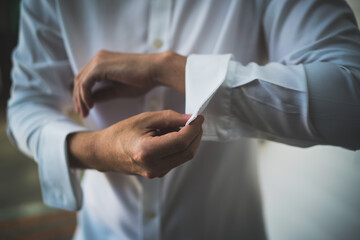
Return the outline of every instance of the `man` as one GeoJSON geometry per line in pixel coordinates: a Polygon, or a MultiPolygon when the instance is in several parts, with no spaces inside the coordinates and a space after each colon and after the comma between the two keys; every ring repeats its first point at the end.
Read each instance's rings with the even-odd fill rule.
{"type": "Polygon", "coordinates": [[[215,1],[157,1],[23,1],[19,43],[14,53],[13,88],[8,111],[10,134],[22,150],[35,158],[38,163],[44,201],[51,206],[80,211],[76,239],[266,239],[263,222],[256,166],[256,142],[248,138],[265,138],[303,147],[318,144],[330,144],[358,150],[360,143],[360,101],[359,86],[360,36],[352,12],[344,1],[215,1]],[[84,117],[85,128],[75,124],[65,116],[66,107],[71,105],[73,99],[75,110],[84,117]],[[96,169],[86,171],[81,189],[77,177],[77,168],[96,169]],[[184,95],[186,100],[186,112],[194,115],[184,115],[184,95]],[[74,91],[69,90],[74,80],[74,91]]]}

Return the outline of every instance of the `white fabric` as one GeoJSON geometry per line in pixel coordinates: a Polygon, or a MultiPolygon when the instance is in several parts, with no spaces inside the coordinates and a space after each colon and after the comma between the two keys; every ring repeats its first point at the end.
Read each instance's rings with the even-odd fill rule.
{"type": "Polygon", "coordinates": [[[186,125],[192,122],[198,115],[198,114],[204,110],[214,95],[216,91],[224,81],[227,73],[228,64],[232,55],[192,55],[187,59],[186,76],[186,101],[185,110],[187,114],[192,114],[191,118],[187,121],[186,125]],[[204,87],[203,79],[207,79],[206,87],[204,87]],[[199,69],[206,69],[206,71],[199,71],[199,69]]]}
{"type": "Polygon", "coordinates": [[[248,138],[265,138],[300,146],[319,144],[332,144],[354,149],[360,148],[360,98],[359,89],[360,35],[350,9],[341,1],[268,1],[264,0],[244,1],[194,1],[190,0],[176,1],[157,0],[153,1],[24,1],[21,6],[20,34],[19,43],[13,54],[14,67],[12,72],[13,84],[8,110],[8,132],[19,147],[38,162],[44,201],[51,206],[74,210],[80,209],[76,239],[265,239],[256,166],[256,143],[248,138]],[[184,97],[172,90],[164,87],[155,88],[145,96],[133,99],[118,99],[95,105],[85,122],[86,128],[79,126],[67,119],[64,113],[73,101],[70,90],[74,75],[101,49],[123,52],[145,53],[160,52],[170,49],[189,57],[186,68],[186,113],[205,114],[204,139],[201,144],[193,160],[173,170],[163,178],[153,180],[114,173],[103,173],[87,170],[82,185],[83,196],[74,170],[68,170],[65,139],[70,132],[102,129],[112,124],[144,111],[167,109],[184,112],[184,97]]]}

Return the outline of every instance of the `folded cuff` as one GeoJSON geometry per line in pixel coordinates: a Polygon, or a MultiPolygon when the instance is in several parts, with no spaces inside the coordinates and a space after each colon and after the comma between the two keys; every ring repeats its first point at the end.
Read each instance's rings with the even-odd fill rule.
{"type": "Polygon", "coordinates": [[[41,138],[40,146],[42,150],[38,152],[37,160],[39,168],[40,181],[42,190],[43,199],[46,204],[53,207],[70,210],[80,210],[82,203],[82,193],[79,180],[75,171],[69,169],[66,142],[67,135],[73,132],[86,131],[87,129],[76,124],[69,120],[62,120],[60,121],[56,121],[46,124],[41,131],[41,138]]]}
{"type": "Polygon", "coordinates": [[[187,60],[186,69],[185,85],[186,87],[186,110],[185,110],[187,114],[193,114],[191,118],[188,120],[187,124],[193,121],[205,108],[217,90],[225,79],[227,73],[228,65],[232,55],[230,53],[225,55],[190,55],[187,60]]]}

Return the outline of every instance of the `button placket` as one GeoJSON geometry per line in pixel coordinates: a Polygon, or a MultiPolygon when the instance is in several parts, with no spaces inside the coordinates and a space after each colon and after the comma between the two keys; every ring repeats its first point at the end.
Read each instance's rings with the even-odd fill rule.
{"type": "Polygon", "coordinates": [[[166,88],[167,87],[159,86],[161,87],[156,87],[156,88],[147,93],[144,99],[144,111],[158,111],[163,110],[164,106],[163,101],[166,88]]]}
{"type": "Polygon", "coordinates": [[[145,240],[161,239],[161,234],[160,230],[161,218],[160,198],[161,190],[161,179],[149,179],[143,178],[142,181],[143,188],[142,211],[142,224],[143,228],[142,235],[142,239],[145,240]]]}
{"type": "Polygon", "coordinates": [[[148,38],[147,43],[149,48],[149,52],[158,52],[166,50],[169,48],[169,32],[171,16],[171,4],[172,4],[170,0],[155,0],[151,1],[149,25],[148,38]]]}
{"type": "MultiPolygon", "coordinates": [[[[162,179],[149,179],[143,178],[142,183],[143,188],[142,211],[142,239],[161,239],[161,187],[162,179]]],[[[169,26],[171,15],[171,6],[172,2],[169,0],[153,0],[150,5],[150,9],[147,44],[149,53],[162,52],[169,49],[168,32],[169,34],[169,26]]],[[[145,95],[144,109],[146,111],[154,111],[163,110],[164,104],[164,98],[166,87],[161,86],[155,88],[145,95]]]]}

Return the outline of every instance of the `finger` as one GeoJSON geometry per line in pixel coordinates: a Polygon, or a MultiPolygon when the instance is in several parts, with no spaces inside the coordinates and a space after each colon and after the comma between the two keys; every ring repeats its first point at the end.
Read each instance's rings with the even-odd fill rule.
{"type": "Polygon", "coordinates": [[[188,125],[184,127],[178,132],[172,132],[164,135],[151,137],[147,139],[148,142],[144,144],[144,149],[148,154],[152,158],[158,158],[167,156],[184,150],[188,148],[188,147],[197,136],[202,130],[201,126],[204,120],[203,116],[198,116],[193,122],[193,123],[188,125]]]}
{"type": "Polygon", "coordinates": [[[81,100],[88,110],[92,108],[93,106],[93,102],[92,97],[91,90],[95,82],[90,79],[85,79],[83,83],[80,86],[80,94],[81,100]]]}
{"type": "Polygon", "coordinates": [[[76,113],[80,114],[80,112],[77,96],[77,88],[75,84],[74,83],[73,94],[73,102],[74,108],[76,113]]]}
{"type": "Polygon", "coordinates": [[[174,168],[194,158],[197,150],[200,144],[202,136],[202,131],[200,131],[200,132],[192,142],[188,148],[180,152],[173,154],[162,159],[158,161],[158,164],[163,171],[169,171],[174,168]]]}
{"type": "Polygon", "coordinates": [[[166,110],[164,111],[159,111],[148,113],[145,114],[140,124],[143,124],[145,128],[152,129],[163,129],[181,127],[185,125],[188,120],[191,116],[190,115],[182,114],[176,112],[171,110],[166,110]]]}
{"type": "Polygon", "coordinates": [[[80,87],[79,89],[80,75],[82,73],[79,73],[74,79],[74,80],[73,99],[76,112],[82,116],[82,117],[86,116],[86,112],[87,112],[82,103],[80,96],[80,87]]]}
{"type": "Polygon", "coordinates": [[[85,105],[81,98],[80,93],[79,86],[77,89],[77,92],[75,93],[77,97],[76,96],[77,100],[78,103],[77,103],[80,113],[80,114],[83,118],[87,116],[88,114],[88,109],[85,105]]]}
{"type": "Polygon", "coordinates": [[[79,100],[80,109],[80,113],[83,118],[85,118],[88,114],[89,110],[88,109],[85,105],[82,100],[79,100]]]}
{"type": "Polygon", "coordinates": [[[88,116],[89,112],[90,108],[89,110],[82,102],[82,110],[83,108],[82,113],[82,117],[84,118],[88,116]]]}
{"type": "Polygon", "coordinates": [[[74,77],[73,84],[73,98],[75,109],[78,114],[82,114],[81,106],[80,102],[79,93],[79,84],[82,74],[83,70],[82,70],[74,77]]]}
{"type": "Polygon", "coordinates": [[[174,168],[192,159],[195,155],[197,149],[200,143],[202,135],[202,131],[201,131],[192,142],[186,150],[176,153],[166,157],[160,159],[155,162],[151,162],[151,163],[152,164],[147,166],[146,177],[152,178],[155,177],[162,177],[164,176],[170,171],[174,168]]]}
{"type": "Polygon", "coordinates": [[[81,70],[80,74],[77,75],[76,80],[78,87],[79,99],[85,107],[89,110],[93,107],[93,104],[91,91],[97,80],[103,80],[98,76],[98,72],[96,71],[96,67],[93,66],[92,62],[90,62],[81,70]]]}
{"type": "Polygon", "coordinates": [[[86,112],[86,108],[85,111],[84,108],[81,103],[79,96],[78,88],[77,85],[75,85],[74,90],[73,96],[75,109],[77,113],[81,115],[83,118],[84,116],[84,111],[86,112]]]}

